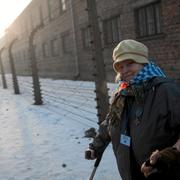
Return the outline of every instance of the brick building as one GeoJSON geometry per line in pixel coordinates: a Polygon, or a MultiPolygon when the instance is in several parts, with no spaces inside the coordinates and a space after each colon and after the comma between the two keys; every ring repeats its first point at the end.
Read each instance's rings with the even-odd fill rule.
{"type": "MultiPolygon", "coordinates": [[[[67,79],[94,80],[93,74],[94,70],[94,63],[92,60],[92,48],[90,30],[88,19],[87,0],[33,0],[27,7],[6,31],[4,49],[1,55],[6,74],[10,71],[8,60],[8,48],[14,39],[17,38],[12,47],[16,70],[19,75],[31,75],[30,61],[29,56],[29,37],[32,32],[39,24],[43,25],[41,29],[36,32],[33,39],[36,55],[36,60],[38,64],[39,73],[42,77],[63,78],[67,79]]],[[[176,0],[110,0],[96,0],[98,15],[98,19],[101,35],[106,74],[108,81],[113,81],[115,75],[112,68],[112,51],[119,41],[130,38],[140,41],[149,47],[149,55],[157,64],[161,66],[170,77],[180,82],[180,1],[176,0]]]]}

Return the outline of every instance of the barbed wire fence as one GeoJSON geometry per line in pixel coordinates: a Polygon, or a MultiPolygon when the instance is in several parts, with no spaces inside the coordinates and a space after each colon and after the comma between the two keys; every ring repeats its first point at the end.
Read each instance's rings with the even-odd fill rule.
{"type": "MultiPolygon", "coordinates": [[[[81,123],[87,126],[94,126],[104,118],[107,111],[107,100],[108,96],[107,83],[104,78],[104,74],[102,74],[101,69],[104,69],[104,64],[102,59],[101,59],[103,55],[99,56],[102,50],[97,41],[98,36],[100,42],[99,34],[96,34],[97,27],[93,28],[95,25],[96,27],[98,22],[91,21],[95,19],[94,15],[92,0],[90,1],[87,0],[87,9],[83,10],[87,12],[87,14],[91,19],[88,26],[92,27],[91,28],[92,42],[92,49],[95,53],[92,53],[92,60],[96,63],[94,68],[96,74],[94,82],[74,81],[63,80],[59,80],[45,79],[41,78],[40,83],[44,107],[51,112],[56,113],[61,117],[68,116],[76,121],[81,123]],[[97,47],[101,49],[97,52],[97,47]],[[102,62],[96,62],[100,60],[102,62]],[[102,85],[106,85],[103,88],[102,85]]],[[[33,82],[32,77],[28,76],[23,77],[18,75],[17,77],[18,79],[21,95],[27,98],[33,105],[33,92],[35,91],[33,88],[33,82]]],[[[13,89],[13,85],[12,80],[10,74],[6,74],[7,84],[7,88],[13,89]]],[[[40,67],[44,63],[41,59],[37,58],[37,66],[40,67]]],[[[15,68],[20,69],[17,67],[18,63],[16,58],[15,63],[15,68]]],[[[68,9],[69,12],[72,9],[68,9]]],[[[49,17],[45,17],[46,20],[49,17]]],[[[60,23],[62,23],[66,20],[64,20],[60,23]]],[[[16,74],[19,74],[18,70],[16,74]]],[[[31,66],[25,67],[30,68],[31,66]]],[[[91,73],[94,74],[94,72],[91,73]]]]}
{"type": "MultiPolygon", "coordinates": [[[[86,127],[96,127],[98,119],[96,113],[97,115],[96,103],[95,98],[96,96],[94,92],[95,86],[94,82],[77,81],[65,80],[59,80],[45,79],[41,78],[40,80],[42,85],[42,90],[43,100],[44,104],[40,107],[43,108],[50,112],[55,114],[59,116],[59,119],[62,119],[64,117],[68,117],[72,120],[84,125],[86,127]]],[[[28,76],[18,76],[18,80],[21,91],[20,95],[24,97],[29,103],[29,104],[33,104],[32,77],[28,76]]],[[[11,74],[6,74],[7,84],[9,90],[13,93],[13,89],[12,76],[11,74]]],[[[116,85],[112,83],[108,83],[108,88],[110,88],[110,92],[114,90],[116,85]]]]}

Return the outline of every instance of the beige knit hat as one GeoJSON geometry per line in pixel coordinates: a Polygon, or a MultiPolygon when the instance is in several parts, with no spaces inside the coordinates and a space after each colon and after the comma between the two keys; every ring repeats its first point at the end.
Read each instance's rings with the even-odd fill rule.
{"type": "Polygon", "coordinates": [[[148,49],[145,45],[141,43],[131,39],[127,39],[120,42],[115,48],[113,52],[113,61],[114,59],[113,67],[116,72],[118,72],[117,65],[118,63],[128,59],[129,60],[133,60],[138,63],[149,63],[148,58],[148,49]]]}

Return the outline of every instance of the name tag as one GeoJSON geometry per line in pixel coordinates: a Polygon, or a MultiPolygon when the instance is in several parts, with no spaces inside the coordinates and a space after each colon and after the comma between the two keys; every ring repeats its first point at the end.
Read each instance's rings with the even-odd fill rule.
{"type": "Polygon", "coordinates": [[[121,134],[120,141],[120,143],[129,147],[130,147],[130,145],[131,137],[123,134],[121,134]]]}

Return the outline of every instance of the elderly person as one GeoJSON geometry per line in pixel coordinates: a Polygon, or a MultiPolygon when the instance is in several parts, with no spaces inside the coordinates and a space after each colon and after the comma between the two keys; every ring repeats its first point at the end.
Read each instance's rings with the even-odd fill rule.
{"type": "Polygon", "coordinates": [[[113,52],[113,68],[117,74],[116,79],[119,83],[117,90],[114,94],[106,119],[101,123],[97,134],[93,141],[89,146],[85,153],[85,159],[94,159],[101,155],[109,143],[112,142],[114,152],[116,159],[119,172],[123,180],[127,180],[164,179],[169,179],[178,180],[180,177],[180,134],[180,90],[172,81],[168,80],[162,70],[157,66],[148,60],[148,48],[143,44],[134,40],[128,39],[119,43],[113,52]]]}

